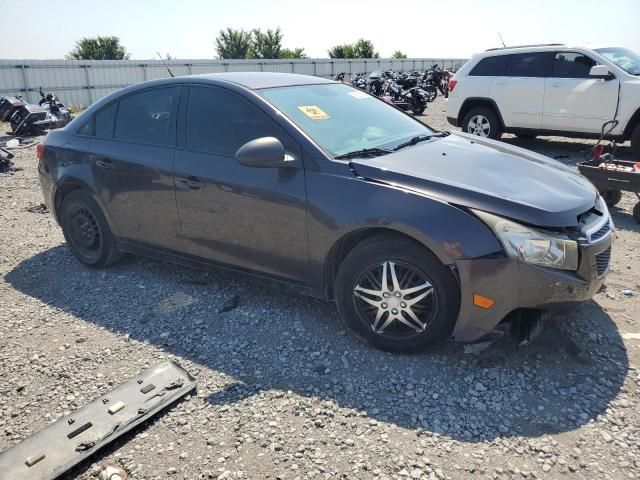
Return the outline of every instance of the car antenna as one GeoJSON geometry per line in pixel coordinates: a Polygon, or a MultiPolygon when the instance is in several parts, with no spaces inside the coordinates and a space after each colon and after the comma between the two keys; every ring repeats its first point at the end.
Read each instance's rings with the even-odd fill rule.
{"type": "Polygon", "coordinates": [[[163,63],[169,74],[173,79],[174,75],[171,71],[169,67],[165,61],[165,59],[161,56],[159,52],[157,52],[157,54],[163,63]]]}
{"type": "Polygon", "coordinates": [[[506,45],[500,33],[498,31],[498,35],[503,45],[503,47],[507,48],[506,47],[506,45]]]}

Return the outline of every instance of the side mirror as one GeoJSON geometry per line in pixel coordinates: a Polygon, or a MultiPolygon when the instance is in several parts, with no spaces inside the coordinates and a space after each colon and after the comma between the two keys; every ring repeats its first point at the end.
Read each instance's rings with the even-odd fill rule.
{"type": "Polygon", "coordinates": [[[248,142],[238,149],[235,155],[236,159],[240,164],[251,167],[264,168],[276,168],[295,165],[297,163],[285,154],[285,149],[281,142],[275,137],[263,137],[248,142]]]}
{"type": "Polygon", "coordinates": [[[590,69],[589,76],[591,78],[597,78],[599,79],[610,80],[616,77],[612,74],[609,70],[607,66],[603,65],[595,65],[590,69]]]}

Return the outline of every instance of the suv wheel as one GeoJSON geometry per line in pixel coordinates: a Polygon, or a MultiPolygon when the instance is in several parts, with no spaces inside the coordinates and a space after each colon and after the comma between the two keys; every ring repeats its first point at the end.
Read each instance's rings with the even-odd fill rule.
{"type": "Polygon", "coordinates": [[[635,127],[632,133],[630,138],[631,142],[631,148],[632,152],[635,157],[640,157],[640,121],[635,127]]]}
{"type": "Polygon", "coordinates": [[[462,123],[462,130],[467,133],[473,134],[482,137],[494,139],[499,139],[503,132],[502,126],[498,117],[492,108],[484,106],[480,106],[471,109],[465,116],[462,123]]]}
{"type": "Polygon", "coordinates": [[[106,267],[118,260],[118,252],[115,239],[110,230],[102,211],[90,194],[83,190],[74,190],[64,198],[61,208],[61,225],[65,239],[74,256],[82,263],[91,267],[106,267]]]}
{"type": "Polygon", "coordinates": [[[449,338],[456,320],[459,303],[459,292],[453,274],[433,254],[412,241],[382,234],[367,240],[353,250],[339,268],[335,286],[335,298],[341,318],[354,333],[376,347],[387,351],[406,352],[420,350],[449,338]]]}

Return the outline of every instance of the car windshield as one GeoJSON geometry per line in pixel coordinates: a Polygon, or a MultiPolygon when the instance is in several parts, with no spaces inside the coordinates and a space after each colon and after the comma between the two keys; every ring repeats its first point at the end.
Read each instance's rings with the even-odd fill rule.
{"type": "Polygon", "coordinates": [[[383,154],[397,146],[415,137],[432,135],[434,132],[416,120],[378,99],[366,93],[343,84],[321,84],[274,88],[261,90],[262,95],[301,128],[327,151],[335,157],[362,151],[367,151],[363,156],[374,153],[383,154]]]}
{"type": "Polygon", "coordinates": [[[595,51],[622,69],[633,75],[640,75],[640,55],[628,49],[616,47],[607,48],[595,49],[595,51]]]}

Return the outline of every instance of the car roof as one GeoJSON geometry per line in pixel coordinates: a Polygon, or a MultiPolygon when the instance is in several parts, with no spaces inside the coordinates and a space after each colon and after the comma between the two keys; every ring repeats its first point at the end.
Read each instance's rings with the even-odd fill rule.
{"type": "Polygon", "coordinates": [[[222,81],[228,82],[240,85],[250,89],[258,89],[280,87],[303,85],[335,83],[333,80],[313,76],[288,73],[266,72],[227,72],[225,73],[213,73],[180,77],[176,77],[176,80],[181,79],[198,79],[222,81]]]}
{"type": "Polygon", "coordinates": [[[554,43],[550,44],[545,44],[525,45],[501,47],[488,49],[473,56],[481,57],[516,53],[535,52],[545,52],[561,50],[593,50],[593,48],[576,45],[570,45],[559,43],[554,43]]]}

